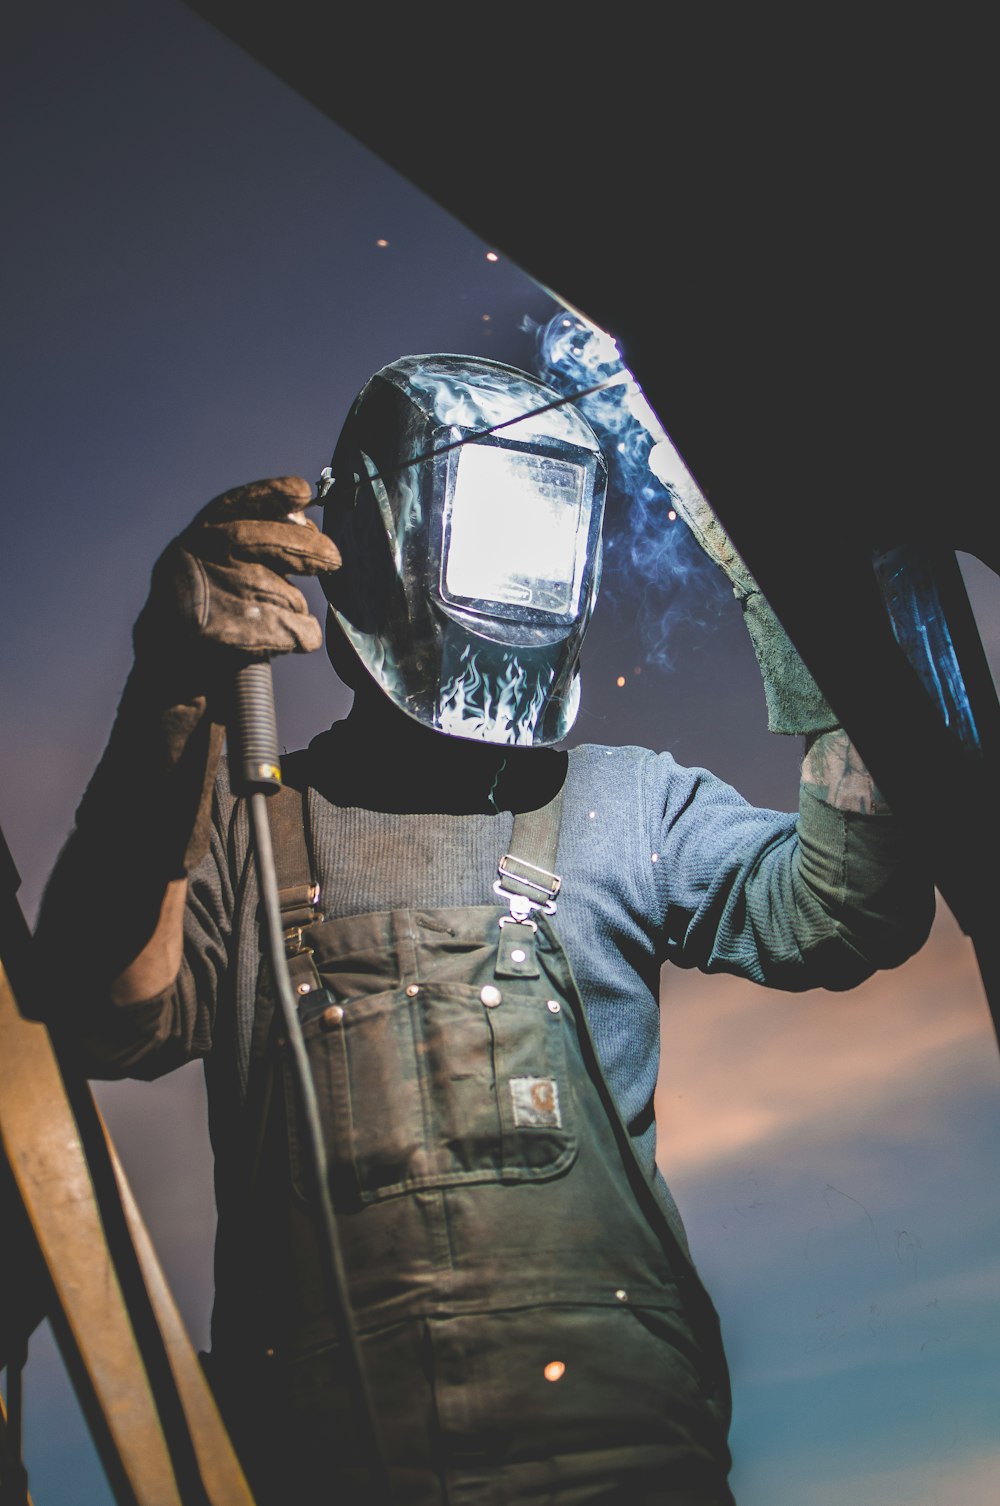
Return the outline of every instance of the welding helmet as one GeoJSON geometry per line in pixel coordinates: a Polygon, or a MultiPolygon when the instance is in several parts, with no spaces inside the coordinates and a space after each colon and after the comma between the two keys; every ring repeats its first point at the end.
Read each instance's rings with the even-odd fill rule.
{"type": "Polygon", "coordinates": [[[503,744],[546,746],[560,741],[572,727],[580,701],[578,657],[598,591],[607,469],[595,432],[574,405],[520,370],[487,359],[440,354],[404,357],[375,373],[355,400],[321,485],[325,502],[324,528],[342,552],[343,568],[322,578],[333,619],[327,635],[341,631],[361,663],[395,705],[424,725],[451,735],[503,744]]]}

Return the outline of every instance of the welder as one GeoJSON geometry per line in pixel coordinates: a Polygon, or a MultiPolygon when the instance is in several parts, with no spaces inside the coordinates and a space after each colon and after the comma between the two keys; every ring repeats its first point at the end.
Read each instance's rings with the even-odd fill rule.
{"type": "Polygon", "coordinates": [[[678,1212],[654,1162],[661,965],[729,972],[779,989],[846,989],[908,957],[927,937],[934,895],[911,834],[890,811],[721,528],[708,516],[696,532],[739,595],[762,669],[772,730],[807,737],[798,816],[754,808],[711,774],[641,747],[563,747],[580,702],[580,650],[599,589],[607,462],[583,413],[525,373],[489,360],[436,354],[399,359],[370,378],[349,413],[326,477],[322,529],[304,516],[314,491],[296,476],[243,485],[212,501],[160,557],[134,635],[135,659],[109,740],[46,893],[38,930],[39,958],[73,957],[79,985],[51,1017],[66,1054],[91,1076],[152,1078],[195,1058],[206,1059],[219,1217],[210,1374],[261,1503],[371,1500],[345,1345],[327,1298],[298,1097],[260,938],[259,898],[245,807],[221,757],[234,671],[249,660],[319,647],[323,631],[288,575],[318,575],[328,600],[327,652],[355,694],[351,713],[283,761],[284,789],[269,803],[288,963],[320,1113],[340,1248],[366,1380],[398,1502],[617,1502],[720,1506],[729,1494],[729,1384],[716,1314],[693,1266],[678,1212]]]}

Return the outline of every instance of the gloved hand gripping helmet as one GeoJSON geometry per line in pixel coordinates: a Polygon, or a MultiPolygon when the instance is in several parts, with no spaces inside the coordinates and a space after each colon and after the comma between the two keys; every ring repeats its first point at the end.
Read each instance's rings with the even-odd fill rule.
{"type": "Polygon", "coordinates": [[[575,407],[529,375],[500,363],[454,354],[404,357],[375,373],[352,406],[325,480],[324,528],[341,550],[343,568],[322,578],[332,615],[364,666],[396,706],[426,726],[460,737],[506,744],[545,746],[560,741],[572,727],[580,702],[578,657],[599,587],[601,530],[607,482],[607,468],[595,432],[575,407]]]}

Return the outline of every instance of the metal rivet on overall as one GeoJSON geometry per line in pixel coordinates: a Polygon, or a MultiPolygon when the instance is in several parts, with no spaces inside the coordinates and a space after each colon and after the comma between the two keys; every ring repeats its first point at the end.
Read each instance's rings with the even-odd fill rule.
{"type": "Polygon", "coordinates": [[[547,1002],[547,1008],[551,1013],[556,1014],[560,1012],[561,1006],[558,1001],[549,999],[547,1002]]]}
{"type": "Polygon", "coordinates": [[[501,991],[493,985],[485,985],[481,991],[480,998],[483,1005],[489,1008],[496,1007],[501,1003],[502,997],[501,991]]]}
{"type": "Polygon", "coordinates": [[[615,1293],[616,1298],[621,1302],[626,1302],[628,1299],[628,1295],[626,1289],[618,1288],[615,1293]]]}
{"type": "Polygon", "coordinates": [[[420,991],[420,985],[412,984],[407,986],[405,992],[407,996],[411,998],[417,996],[420,991]]]}
{"type": "Polygon", "coordinates": [[[564,1362],[560,1361],[552,1361],[545,1365],[543,1373],[546,1380],[552,1382],[560,1380],[565,1373],[566,1367],[564,1362]]]}
{"type": "Polygon", "coordinates": [[[329,1028],[341,1022],[344,1015],[344,1008],[336,1003],[327,1007],[324,1011],[321,1017],[321,1023],[325,1028],[329,1028]]]}
{"type": "Polygon", "coordinates": [[[297,986],[297,992],[301,995],[307,994],[312,990],[313,984],[304,981],[297,986]]]}
{"type": "Polygon", "coordinates": [[[516,963],[523,963],[526,959],[526,953],[524,949],[516,948],[511,951],[511,960],[516,963]]]}
{"type": "Polygon", "coordinates": [[[272,1347],[267,1347],[264,1352],[266,1358],[273,1358],[275,1355],[275,1349],[272,1347]]]}

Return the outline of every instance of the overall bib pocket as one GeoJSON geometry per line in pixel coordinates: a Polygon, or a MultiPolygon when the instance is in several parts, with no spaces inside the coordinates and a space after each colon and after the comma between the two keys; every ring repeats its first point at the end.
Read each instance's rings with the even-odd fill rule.
{"type": "MultiPolygon", "coordinates": [[[[319,1105],[335,1199],[372,1203],[407,1191],[466,1183],[543,1181],[567,1171],[577,1153],[566,1046],[567,1014],[538,993],[433,981],[351,999],[304,1024],[304,1035],[319,1105]]],[[[288,1061],[282,1067],[292,1181],[300,1198],[307,1195],[295,1091],[288,1061]]]]}

